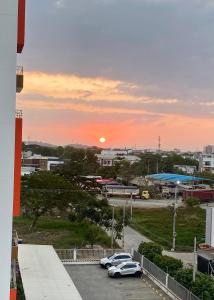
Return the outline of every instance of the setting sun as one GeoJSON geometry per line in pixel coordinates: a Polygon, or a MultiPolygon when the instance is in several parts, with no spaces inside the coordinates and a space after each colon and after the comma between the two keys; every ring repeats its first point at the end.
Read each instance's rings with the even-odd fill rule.
{"type": "Polygon", "coordinates": [[[102,137],[99,139],[100,143],[105,143],[106,142],[106,138],[102,137]]]}

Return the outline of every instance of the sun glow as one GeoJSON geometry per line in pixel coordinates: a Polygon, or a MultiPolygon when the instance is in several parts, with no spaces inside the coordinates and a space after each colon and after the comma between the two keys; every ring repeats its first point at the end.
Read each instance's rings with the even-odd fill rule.
{"type": "Polygon", "coordinates": [[[106,138],[102,137],[101,136],[99,140],[101,144],[102,143],[105,143],[106,142],[106,138]]]}

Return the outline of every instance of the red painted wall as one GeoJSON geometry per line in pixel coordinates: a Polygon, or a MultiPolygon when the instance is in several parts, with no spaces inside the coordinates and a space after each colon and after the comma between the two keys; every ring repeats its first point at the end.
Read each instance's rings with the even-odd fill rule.
{"type": "Polygon", "coordinates": [[[10,300],[16,300],[17,293],[16,289],[11,289],[10,292],[10,300]]]}
{"type": "Polygon", "coordinates": [[[21,53],[23,49],[24,45],[25,37],[25,8],[26,4],[25,0],[18,0],[18,25],[17,42],[17,53],[21,53]]]}
{"type": "Polygon", "coordinates": [[[13,212],[13,216],[19,216],[20,214],[20,203],[21,183],[21,163],[22,143],[22,118],[16,118],[15,140],[15,155],[14,174],[14,195],[13,212]]]}

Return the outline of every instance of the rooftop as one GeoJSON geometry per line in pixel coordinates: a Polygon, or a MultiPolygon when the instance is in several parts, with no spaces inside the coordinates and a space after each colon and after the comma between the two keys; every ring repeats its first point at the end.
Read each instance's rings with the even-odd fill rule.
{"type": "Polygon", "coordinates": [[[63,265],[52,246],[40,245],[32,245],[21,244],[19,247],[19,264],[26,300],[37,300],[41,299],[50,300],[82,300],[82,299],[72,280],[65,269],[63,265]]]}

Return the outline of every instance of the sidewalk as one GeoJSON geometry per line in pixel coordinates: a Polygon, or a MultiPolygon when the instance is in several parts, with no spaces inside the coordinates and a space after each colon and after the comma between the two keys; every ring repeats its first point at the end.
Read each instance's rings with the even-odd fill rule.
{"type": "MultiPolygon", "coordinates": [[[[125,249],[129,249],[133,248],[133,249],[137,250],[140,243],[143,242],[152,242],[152,241],[132,228],[128,226],[126,227],[125,228],[125,240],[124,242],[125,246],[124,247],[125,249]]],[[[193,253],[189,252],[173,252],[164,250],[163,253],[163,255],[167,255],[182,260],[185,266],[189,266],[193,264],[193,257],[194,259],[193,253]]],[[[117,244],[118,243],[121,248],[122,246],[122,240],[117,240],[117,244]]]]}

